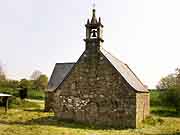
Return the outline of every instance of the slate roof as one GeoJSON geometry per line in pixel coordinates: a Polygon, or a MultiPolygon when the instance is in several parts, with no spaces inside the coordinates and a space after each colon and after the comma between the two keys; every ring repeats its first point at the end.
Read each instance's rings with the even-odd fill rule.
{"type": "MultiPolygon", "coordinates": [[[[143,84],[139,79],[128,66],[128,65],[124,63],[112,55],[104,49],[101,46],[100,50],[102,53],[115,68],[122,76],[130,85],[133,88],[138,92],[148,92],[148,91],[143,84]]],[[[72,69],[75,64],[76,63],[57,63],[55,66],[54,70],[49,81],[48,85],[48,89],[45,91],[49,91],[51,92],[55,90],[58,86],[60,86],[63,81],[68,74],[72,69]]]]}
{"type": "Polygon", "coordinates": [[[48,84],[48,89],[45,91],[54,91],[64,79],[71,70],[75,63],[56,63],[56,64],[55,66],[52,74],[48,84]]]}
{"type": "Polygon", "coordinates": [[[128,66],[128,65],[124,63],[112,55],[104,49],[101,46],[101,51],[103,54],[116,69],[122,76],[131,86],[132,87],[137,91],[142,92],[148,92],[148,91],[143,84],[139,79],[128,66]]]}

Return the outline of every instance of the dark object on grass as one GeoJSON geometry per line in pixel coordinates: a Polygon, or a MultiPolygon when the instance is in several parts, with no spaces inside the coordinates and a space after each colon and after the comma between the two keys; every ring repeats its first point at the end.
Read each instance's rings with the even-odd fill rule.
{"type": "Polygon", "coordinates": [[[5,107],[5,111],[7,114],[8,106],[8,100],[10,96],[11,98],[11,95],[0,93],[0,99],[2,104],[0,105],[3,105],[5,107]]]}
{"type": "Polygon", "coordinates": [[[27,88],[23,88],[19,91],[19,95],[21,99],[23,99],[27,98],[27,88]]]}

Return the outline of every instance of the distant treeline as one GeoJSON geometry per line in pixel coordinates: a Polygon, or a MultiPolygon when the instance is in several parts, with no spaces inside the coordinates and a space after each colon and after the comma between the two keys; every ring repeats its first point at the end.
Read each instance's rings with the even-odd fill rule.
{"type": "Polygon", "coordinates": [[[150,93],[150,102],[151,106],[160,106],[170,108],[168,107],[176,109],[176,112],[179,113],[180,113],[180,89],[178,88],[172,88],[174,89],[170,88],[172,89],[151,90],[150,93]]]}
{"type": "Polygon", "coordinates": [[[25,89],[27,90],[27,94],[28,98],[39,99],[43,99],[44,97],[44,89],[46,89],[48,83],[48,79],[46,75],[40,75],[36,80],[32,80],[22,79],[20,81],[14,80],[10,80],[3,78],[5,79],[0,78],[0,93],[5,93],[10,94],[17,97],[20,96],[20,90],[21,92],[24,88],[25,89]]]}

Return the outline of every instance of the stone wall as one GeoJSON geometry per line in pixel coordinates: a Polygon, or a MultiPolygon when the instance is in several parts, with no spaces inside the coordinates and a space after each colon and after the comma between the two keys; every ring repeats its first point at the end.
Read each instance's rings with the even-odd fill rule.
{"type": "Polygon", "coordinates": [[[124,79],[119,73],[104,56],[100,51],[94,52],[88,51],[86,50],[76,64],[72,70],[69,75],[55,92],[54,94],[55,96],[53,105],[53,109],[57,117],[61,119],[71,120],[79,122],[92,124],[95,125],[101,125],[114,127],[123,128],[129,127],[134,128],[136,127],[136,98],[137,100],[136,94],[134,90],[124,79]]]}
{"type": "Polygon", "coordinates": [[[45,95],[45,107],[44,111],[47,112],[52,111],[54,102],[53,99],[54,99],[54,95],[53,94],[55,93],[51,92],[46,92],[45,95]]]}

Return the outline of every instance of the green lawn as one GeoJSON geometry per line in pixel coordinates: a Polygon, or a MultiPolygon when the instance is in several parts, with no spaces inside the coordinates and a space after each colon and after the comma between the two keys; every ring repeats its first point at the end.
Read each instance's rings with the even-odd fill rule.
{"type": "MultiPolygon", "coordinates": [[[[31,106],[30,102],[28,103],[23,104],[24,106],[9,109],[8,113],[6,115],[4,112],[4,108],[0,108],[0,135],[173,135],[178,134],[180,135],[180,117],[176,116],[177,115],[172,116],[168,116],[160,115],[162,114],[157,111],[163,111],[163,109],[159,107],[152,107],[153,117],[146,121],[146,123],[142,125],[142,128],[136,129],[119,130],[113,129],[95,129],[95,128],[91,126],[74,123],[59,121],[53,116],[53,113],[44,113],[43,110],[43,103],[41,102],[37,103],[33,102],[31,106]]],[[[173,113],[173,109],[172,109],[170,115],[173,113]]]]}

